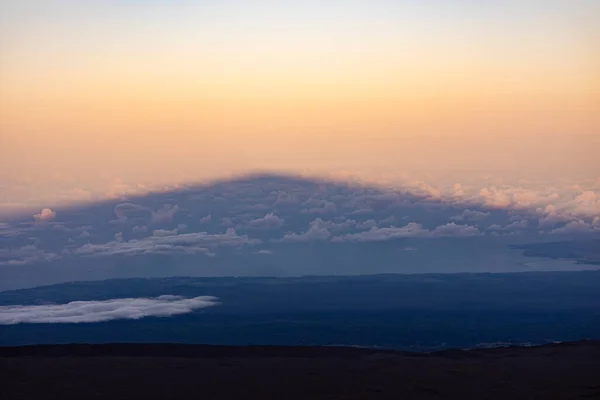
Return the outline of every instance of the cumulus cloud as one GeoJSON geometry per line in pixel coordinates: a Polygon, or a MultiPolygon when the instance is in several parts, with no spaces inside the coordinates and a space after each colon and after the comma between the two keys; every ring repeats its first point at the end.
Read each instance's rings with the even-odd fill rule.
{"type": "Polygon", "coordinates": [[[282,226],[285,220],[272,213],[267,213],[264,217],[252,220],[248,223],[247,227],[255,229],[274,229],[278,228],[282,226]]]}
{"type": "Polygon", "coordinates": [[[156,224],[160,223],[171,222],[176,214],[179,210],[179,206],[177,205],[165,204],[162,209],[157,210],[152,212],[151,222],[156,224]]]}
{"type": "Polygon", "coordinates": [[[331,234],[328,228],[328,222],[324,221],[318,217],[317,219],[311,222],[309,228],[306,232],[298,234],[299,233],[288,233],[282,238],[274,241],[284,243],[297,243],[315,241],[321,241],[326,240],[330,238],[331,234]]]}
{"type": "Polygon", "coordinates": [[[429,236],[434,237],[465,237],[480,236],[481,233],[477,227],[468,225],[459,225],[453,222],[452,222],[445,225],[439,226],[432,230],[429,236]]]}
{"type": "Polygon", "coordinates": [[[529,221],[526,219],[521,219],[523,220],[516,221],[504,226],[496,224],[494,224],[488,227],[487,230],[494,231],[501,231],[506,232],[523,230],[528,228],[529,226],[529,221]]]}
{"type": "Polygon", "coordinates": [[[423,228],[421,224],[412,222],[403,227],[396,227],[380,228],[374,227],[367,231],[363,232],[336,237],[331,241],[338,242],[358,242],[381,241],[409,237],[421,237],[426,235],[429,231],[423,228]]]}
{"type": "Polygon", "coordinates": [[[212,219],[212,215],[210,214],[208,215],[203,217],[198,221],[202,224],[203,224],[210,222],[212,219]]]}
{"type": "Polygon", "coordinates": [[[133,232],[136,233],[144,233],[148,231],[148,227],[146,226],[134,226],[132,229],[133,232]]]}
{"type": "Polygon", "coordinates": [[[450,218],[451,221],[479,221],[484,219],[490,216],[490,212],[482,212],[474,210],[466,209],[461,213],[450,218]]]}
{"type": "Polygon", "coordinates": [[[581,220],[576,220],[578,221],[573,221],[559,228],[554,229],[549,233],[554,234],[580,234],[600,232],[600,228],[596,227],[581,220]]]}
{"type": "Polygon", "coordinates": [[[511,199],[509,195],[503,190],[499,189],[495,187],[481,189],[479,193],[483,201],[486,206],[501,208],[505,208],[511,206],[511,199]]]}
{"type": "Polygon", "coordinates": [[[395,223],[396,223],[396,219],[393,215],[389,217],[379,221],[381,225],[391,225],[395,223]]]}
{"type": "Polygon", "coordinates": [[[321,200],[317,206],[307,209],[303,211],[304,213],[315,214],[331,214],[336,212],[337,210],[337,206],[333,202],[325,200],[321,200]]]}
{"type": "Polygon", "coordinates": [[[273,202],[273,206],[291,205],[299,203],[296,197],[293,193],[289,193],[284,191],[278,191],[276,194],[276,198],[274,204],[273,202]]]}
{"type": "Polygon", "coordinates": [[[478,236],[482,234],[476,227],[467,225],[458,225],[453,222],[445,225],[439,226],[432,230],[425,229],[421,224],[412,222],[402,227],[390,227],[382,228],[374,227],[367,231],[336,237],[331,240],[334,242],[360,242],[383,241],[404,238],[422,238],[445,237],[463,237],[478,236]]]}
{"type": "Polygon", "coordinates": [[[374,220],[372,219],[361,222],[355,226],[359,229],[370,229],[377,226],[377,222],[374,220]]]}
{"type": "Polygon", "coordinates": [[[126,221],[130,218],[146,218],[151,214],[151,210],[146,207],[137,204],[131,203],[122,203],[115,205],[114,210],[117,220],[110,221],[113,223],[122,223],[126,221]]]}
{"type": "Polygon", "coordinates": [[[159,229],[161,230],[154,230],[153,232],[153,236],[160,237],[174,236],[178,234],[178,230],[177,229],[169,230],[159,229]]]}
{"type": "Polygon", "coordinates": [[[61,257],[56,254],[47,252],[34,245],[27,245],[17,248],[8,248],[0,249],[0,266],[9,266],[33,264],[39,262],[52,261],[61,257]]]}
{"type": "Polygon", "coordinates": [[[251,239],[246,235],[238,235],[234,229],[230,228],[223,234],[210,234],[206,232],[200,232],[174,235],[160,236],[152,236],[137,240],[123,241],[114,241],[101,244],[86,244],[72,251],[73,254],[87,256],[130,255],[157,254],[203,254],[211,256],[215,254],[210,251],[211,248],[220,247],[240,247],[246,245],[260,244],[260,240],[255,239],[251,239]]]}
{"type": "Polygon", "coordinates": [[[208,296],[203,296],[191,298],[186,298],[178,296],[166,295],[155,298],[128,298],[99,301],[76,301],[64,304],[0,306],[0,325],[11,325],[23,323],[92,323],[123,319],[140,319],[146,317],[165,317],[189,313],[195,310],[214,306],[219,304],[216,297],[208,296]]]}
{"type": "Polygon", "coordinates": [[[260,251],[256,251],[255,254],[268,255],[274,254],[273,253],[273,251],[269,250],[258,250],[260,251]]]}
{"type": "Polygon", "coordinates": [[[48,221],[53,220],[56,216],[56,212],[49,208],[43,208],[40,213],[33,215],[33,218],[37,221],[48,221]]]}

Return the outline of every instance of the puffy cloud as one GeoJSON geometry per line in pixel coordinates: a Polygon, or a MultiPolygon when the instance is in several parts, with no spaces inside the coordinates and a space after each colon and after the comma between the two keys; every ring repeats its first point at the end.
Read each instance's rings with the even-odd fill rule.
{"type": "Polygon", "coordinates": [[[503,226],[496,224],[494,224],[488,227],[487,230],[494,231],[501,231],[506,232],[523,230],[528,228],[530,224],[528,219],[522,219],[521,220],[515,221],[507,225],[503,226]]]}
{"type": "Polygon", "coordinates": [[[381,225],[391,225],[395,223],[396,223],[396,217],[392,215],[392,216],[389,217],[379,221],[381,225]]]}
{"type": "Polygon", "coordinates": [[[210,214],[206,216],[201,218],[199,221],[202,225],[203,224],[210,222],[212,219],[212,215],[210,214]]]}
{"type": "Polygon", "coordinates": [[[274,229],[278,228],[282,226],[285,220],[272,213],[267,213],[264,217],[252,220],[248,223],[247,227],[257,229],[274,229]]]}
{"type": "Polygon", "coordinates": [[[342,222],[327,221],[320,219],[322,218],[318,218],[311,223],[316,223],[320,226],[328,229],[329,231],[336,232],[344,231],[356,226],[356,220],[347,219],[342,222]]]}
{"type": "Polygon", "coordinates": [[[428,234],[428,230],[423,228],[421,224],[412,222],[403,227],[397,227],[381,228],[373,227],[368,231],[336,237],[331,241],[338,242],[358,242],[381,241],[409,237],[422,237],[428,234]]]}
{"type": "Polygon", "coordinates": [[[178,230],[177,229],[169,230],[165,230],[161,229],[159,230],[154,230],[153,232],[153,236],[160,237],[174,236],[178,234],[178,230]]]}
{"type": "Polygon", "coordinates": [[[292,205],[298,203],[298,200],[294,194],[283,191],[278,191],[280,192],[277,192],[275,201],[272,206],[292,205]]]}
{"type": "Polygon", "coordinates": [[[0,266],[5,266],[24,265],[33,264],[38,262],[53,261],[61,257],[54,253],[49,253],[33,245],[26,245],[18,248],[8,248],[0,249],[0,266]]]}
{"type": "Polygon", "coordinates": [[[455,197],[461,197],[465,196],[465,190],[461,184],[459,183],[457,183],[453,185],[452,192],[452,196],[455,197]]]}
{"type": "Polygon", "coordinates": [[[121,223],[126,221],[130,218],[148,218],[151,214],[151,210],[146,207],[137,204],[131,203],[122,203],[115,205],[114,210],[115,215],[117,216],[117,220],[110,221],[113,223],[121,223]]]}
{"type": "Polygon", "coordinates": [[[52,225],[52,229],[53,231],[57,231],[68,232],[69,230],[65,225],[60,223],[55,223],[57,224],[52,225]]]}
{"type": "Polygon", "coordinates": [[[450,218],[451,221],[479,221],[484,219],[492,215],[488,212],[483,212],[474,210],[466,209],[461,213],[450,218]]]}
{"type": "Polygon", "coordinates": [[[176,214],[179,210],[179,206],[177,205],[165,204],[162,209],[152,212],[151,222],[156,224],[160,223],[171,222],[176,214]]]}
{"type": "Polygon", "coordinates": [[[318,217],[317,219],[311,222],[309,228],[306,232],[300,234],[294,233],[289,233],[285,235],[282,239],[275,240],[276,242],[287,243],[296,243],[316,241],[323,241],[328,239],[332,236],[328,229],[328,222],[324,221],[318,217]]]}
{"type": "Polygon", "coordinates": [[[268,255],[274,254],[273,253],[273,251],[269,250],[258,250],[260,251],[256,251],[255,254],[268,255]]]}
{"type": "Polygon", "coordinates": [[[336,237],[331,240],[334,242],[360,242],[383,241],[404,238],[421,238],[444,237],[463,237],[478,236],[482,234],[476,227],[465,225],[458,225],[453,222],[442,226],[439,226],[432,230],[425,229],[421,224],[412,222],[403,227],[396,227],[380,228],[374,227],[367,231],[363,232],[336,237]]]}
{"type": "Polygon", "coordinates": [[[24,236],[31,230],[29,229],[25,229],[13,226],[8,223],[0,222],[0,238],[10,238],[15,237],[24,236]]]}
{"type": "Polygon", "coordinates": [[[133,232],[136,233],[144,233],[148,231],[148,227],[146,226],[134,226],[132,229],[133,232]]]}
{"type": "Polygon", "coordinates": [[[120,242],[123,241],[123,233],[121,232],[119,232],[114,235],[116,241],[120,242]]]}
{"type": "Polygon", "coordinates": [[[596,227],[581,220],[572,221],[561,227],[555,229],[550,232],[552,234],[580,234],[600,232],[600,228],[596,227]]]}
{"type": "Polygon", "coordinates": [[[337,210],[337,206],[333,202],[325,200],[322,200],[318,206],[316,207],[310,208],[303,211],[304,213],[315,214],[331,214],[336,212],[337,210]]]}
{"type": "Polygon", "coordinates": [[[146,317],[165,317],[189,313],[195,310],[218,305],[217,298],[210,296],[203,296],[191,298],[184,298],[179,296],[165,295],[155,298],[128,298],[99,301],[76,301],[64,304],[0,306],[0,325],[11,325],[23,323],[91,323],[122,319],[140,319],[146,317]]]}
{"type": "Polygon", "coordinates": [[[33,218],[37,221],[48,221],[53,220],[56,216],[56,212],[49,208],[43,208],[40,213],[33,215],[33,218]]]}
{"type": "Polygon", "coordinates": [[[210,234],[206,232],[201,232],[164,236],[152,236],[137,240],[123,241],[114,241],[101,244],[86,244],[72,251],[73,254],[85,256],[105,256],[121,254],[126,255],[161,254],[205,254],[210,256],[215,255],[208,249],[222,246],[231,247],[240,247],[246,245],[260,244],[260,240],[255,239],[251,239],[246,235],[241,236],[237,234],[235,230],[230,228],[223,234],[210,234]]]}
{"type": "Polygon", "coordinates": [[[377,222],[375,220],[371,219],[370,219],[357,224],[356,227],[359,229],[370,229],[377,226],[377,222]]]}
{"type": "Polygon", "coordinates": [[[466,237],[479,236],[482,234],[477,227],[468,225],[459,225],[453,222],[440,226],[438,226],[428,234],[432,237],[466,237]]]}
{"type": "Polygon", "coordinates": [[[488,206],[502,208],[508,208],[511,204],[511,198],[504,190],[498,189],[495,187],[481,189],[479,193],[485,205],[488,206]]]}

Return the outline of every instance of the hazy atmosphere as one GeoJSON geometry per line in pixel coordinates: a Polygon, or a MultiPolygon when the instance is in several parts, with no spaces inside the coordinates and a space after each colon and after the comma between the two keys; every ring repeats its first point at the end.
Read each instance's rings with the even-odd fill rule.
{"type": "Polygon", "coordinates": [[[483,204],[553,206],[575,202],[589,214],[599,214],[600,164],[596,158],[600,147],[600,3],[594,0],[460,1],[283,1],[117,1],[22,0],[0,2],[0,210],[3,214],[120,197],[257,171],[296,174],[423,189],[431,195],[476,199],[483,204]]]}
{"type": "Polygon", "coordinates": [[[210,399],[530,399],[599,398],[600,340],[600,0],[0,0],[0,399],[187,399],[195,395],[210,399]]]}

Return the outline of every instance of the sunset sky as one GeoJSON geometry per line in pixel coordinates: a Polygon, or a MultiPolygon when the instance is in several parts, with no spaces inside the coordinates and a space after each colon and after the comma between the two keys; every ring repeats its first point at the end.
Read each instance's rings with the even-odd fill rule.
{"type": "Polygon", "coordinates": [[[455,174],[445,185],[454,185],[474,174],[502,173],[511,178],[526,175],[548,181],[557,176],[596,182],[584,189],[600,191],[600,2],[593,0],[508,0],[500,1],[392,0],[270,1],[115,0],[93,1],[40,0],[0,1],[0,210],[101,198],[115,193],[257,171],[324,174],[357,174],[376,182],[384,175],[412,176],[455,174]]]}

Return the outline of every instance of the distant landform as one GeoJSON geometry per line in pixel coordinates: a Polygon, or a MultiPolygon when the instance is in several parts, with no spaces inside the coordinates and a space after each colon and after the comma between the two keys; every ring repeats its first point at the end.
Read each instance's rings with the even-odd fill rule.
{"type": "Polygon", "coordinates": [[[540,257],[556,259],[568,259],[575,260],[577,264],[581,264],[600,265],[600,240],[583,240],[581,241],[569,241],[547,242],[513,245],[509,247],[514,249],[523,250],[523,255],[529,257],[540,257]]]}
{"type": "Polygon", "coordinates": [[[113,280],[69,283],[12,291],[0,292],[0,346],[71,343],[175,343],[229,345],[278,345],[355,346],[420,351],[430,351],[448,348],[469,348],[535,344],[600,338],[600,270],[571,272],[488,273],[339,276],[314,276],[294,278],[191,278],[187,277],[113,280]]]}

